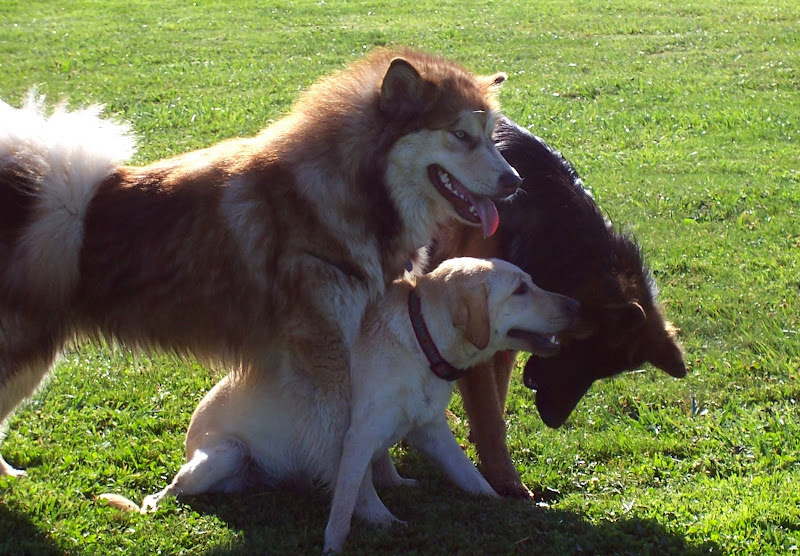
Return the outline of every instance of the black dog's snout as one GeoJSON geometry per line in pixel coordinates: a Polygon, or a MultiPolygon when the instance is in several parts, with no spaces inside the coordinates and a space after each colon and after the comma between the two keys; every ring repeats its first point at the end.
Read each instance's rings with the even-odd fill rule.
{"type": "Polygon", "coordinates": [[[503,193],[507,195],[513,195],[522,184],[522,179],[516,171],[507,171],[500,175],[498,180],[498,184],[503,193]]]}
{"type": "Polygon", "coordinates": [[[577,316],[580,310],[580,303],[576,300],[569,297],[565,297],[564,302],[564,308],[566,312],[574,316],[577,316]]]}
{"type": "Polygon", "coordinates": [[[561,296],[561,308],[563,312],[567,317],[569,322],[568,328],[572,328],[580,319],[581,304],[576,300],[567,296],[561,296]]]}

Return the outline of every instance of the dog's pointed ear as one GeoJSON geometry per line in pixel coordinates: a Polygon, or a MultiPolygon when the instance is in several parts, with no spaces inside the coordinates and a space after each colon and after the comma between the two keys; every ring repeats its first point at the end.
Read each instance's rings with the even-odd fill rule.
{"type": "Polygon", "coordinates": [[[607,325],[613,330],[614,334],[621,336],[643,325],[647,319],[646,315],[640,304],[632,301],[624,303],[604,306],[604,319],[607,325]]]}
{"type": "Polygon", "coordinates": [[[392,60],[381,84],[380,107],[381,111],[394,117],[408,117],[419,111],[421,107],[424,91],[424,83],[420,74],[414,66],[405,59],[398,57],[392,60]]]}
{"type": "Polygon", "coordinates": [[[682,348],[675,337],[677,331],[670,323],[666,323],[665,328],[661,331],[657,340],[649,342],[650,346],[646,355],[649,362],[656,367],[666,372],[670,375],[676,378],[682,378],[688,373],[684,361],[682,348]]]}
{"type": "Polygon", "coordinates": [[[484,349],[488,346],[490,335],[490,326],[488,310],[488,292],[486,284],[481,282],[480,287],[465,289],[461,295],[451,297],[451,313],[454,325],[457,329],[462,330],[467,340],[479,349],[484,349]]]}
{"type": "Polygon", "coordinates": [[[490,88],[495,89],[499,89],[502,84],[508,79],[507,74],[503,72],[499,72],[495,74],[490,76],[482,76],[481,78],[490,88]]]}

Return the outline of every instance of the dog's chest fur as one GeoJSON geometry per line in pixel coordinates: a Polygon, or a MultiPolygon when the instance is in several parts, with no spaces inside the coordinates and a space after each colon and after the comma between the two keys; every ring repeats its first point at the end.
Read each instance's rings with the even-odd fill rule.
{"type": "Polygon", "coordinates": [[[391,445],[404,437],[411,429],[440,418],[448,404],[455,384],[441,379],[429,369],[429,363],[419,347],[410,322],[405,301],[408,294],[408,289],[394,287],[388,289],[385,297],[369,309],[362,325],[362,333],[359,338],[351,373],[353,414],[362,413],[364,417],[394,425],[391,445]]]}

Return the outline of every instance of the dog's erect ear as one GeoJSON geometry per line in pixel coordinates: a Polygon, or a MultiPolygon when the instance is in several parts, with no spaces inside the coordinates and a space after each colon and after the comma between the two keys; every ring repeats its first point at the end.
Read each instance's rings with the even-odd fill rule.
{"type": "Polygon", "coordinates": [[[394,117],[408,117],[420,111],[424,90],[424,83],[418,71],[406,60],[398,57],[392,60],[382,82],[381,89],[380,110],[394,117]]]}
{"type": "Polygon", "coordinates": [[[681,346],[670,332],[671,326],[668,325],[667,329],[663,331],[663,336],[648,346],[647,359],[651,364],[676,378],[682,378],[688,373],[683,358],[683,352],[681,346]]]}
{"type": "Polygon", "coordinates": [[[488,310],[488,292],[486,284],[481,282],[480,287],[464,289],[462,295],[452,296],[450,300],[453,325],[464,332],[465,338],[477,348],[482,349],[486,348],[489,342],[490,334],[490,326],[488,310]]]}
{"type": "Polygon", "coordinates": [[[482,76],[482,79],[486,81],[491,88],[499,88],[507,79],[507,74],[503,72],[499,72],[490,76],[482,76]]]}
{"type": "Polygon", "coordinates": [[[643,325],[646,321],[646,315],[642,307],[637,303],[632,301],[626,303],[604,306],[604,315],[606,324],[613,329],[614,335],[623,335],[643,325]]]}

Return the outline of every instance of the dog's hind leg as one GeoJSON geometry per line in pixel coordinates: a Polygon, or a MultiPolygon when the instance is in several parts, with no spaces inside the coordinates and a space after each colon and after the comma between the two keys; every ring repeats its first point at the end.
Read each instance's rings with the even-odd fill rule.
{"type": "MultiPolygon", "coordinates": [[[[52,366],[56,356],[63,344],[63,339],[56,334],[37,334],[23,327],[23,321],[8,314],[0,314],[0,442],[8,419],[21,402],[32,395],[41,383],[52,366]]],[[[13,468],[0,454],[0,475],[13,476],[25,475],[24,471],[13,468]]]]}
{"type": "Polygon", "coordinates": [[[359,493],[354,512],[355,515],[366,522],[381,527],[387,527],[395,523],[404,523],[396,518],[384,504],[375,490],[371,472],[368,467],[359,489],[359,493]]]}
{"type": "Polygon", "coordinates": [[[401,477],[397,471],[390,454],[387,450],[381,454],[372,464],[373,483],[380,488],[386,487],[409,486],[418,486],[418,481],[401,477]]]}
{"type": "Polygon", "coordinates": [[[219,488],[231,481],[246,465],[247,450],[241,443],[229,438],[217,440],[212,440],[195,450],[190,461],[183,465],[170,484],[162,490],[145,498],[141,506],[141,513],[149,513],[155,511],[161,500],[166,496],[194,495],[216,490],[232,491],[230,488],[219,488]]]}
{"type": "MultiPolygon", "coordinates": [[[[16,371],[10,375],[5,363],[0,363],[0,373],[3,377],[3,381],[0,387],[0,429],[5,429],[6,421],[16,407],[26,398],[31,396],[42,380],[47,371],[47,366],[40,369],[32,368],[16,371]]],[[[0,453],[0,476],[21,476],[26,474],[24,470],[17,469],[10,465],[0,453]]],[[[0,430],[0,441],[4,435],[5,430],[0,430]]]]}

